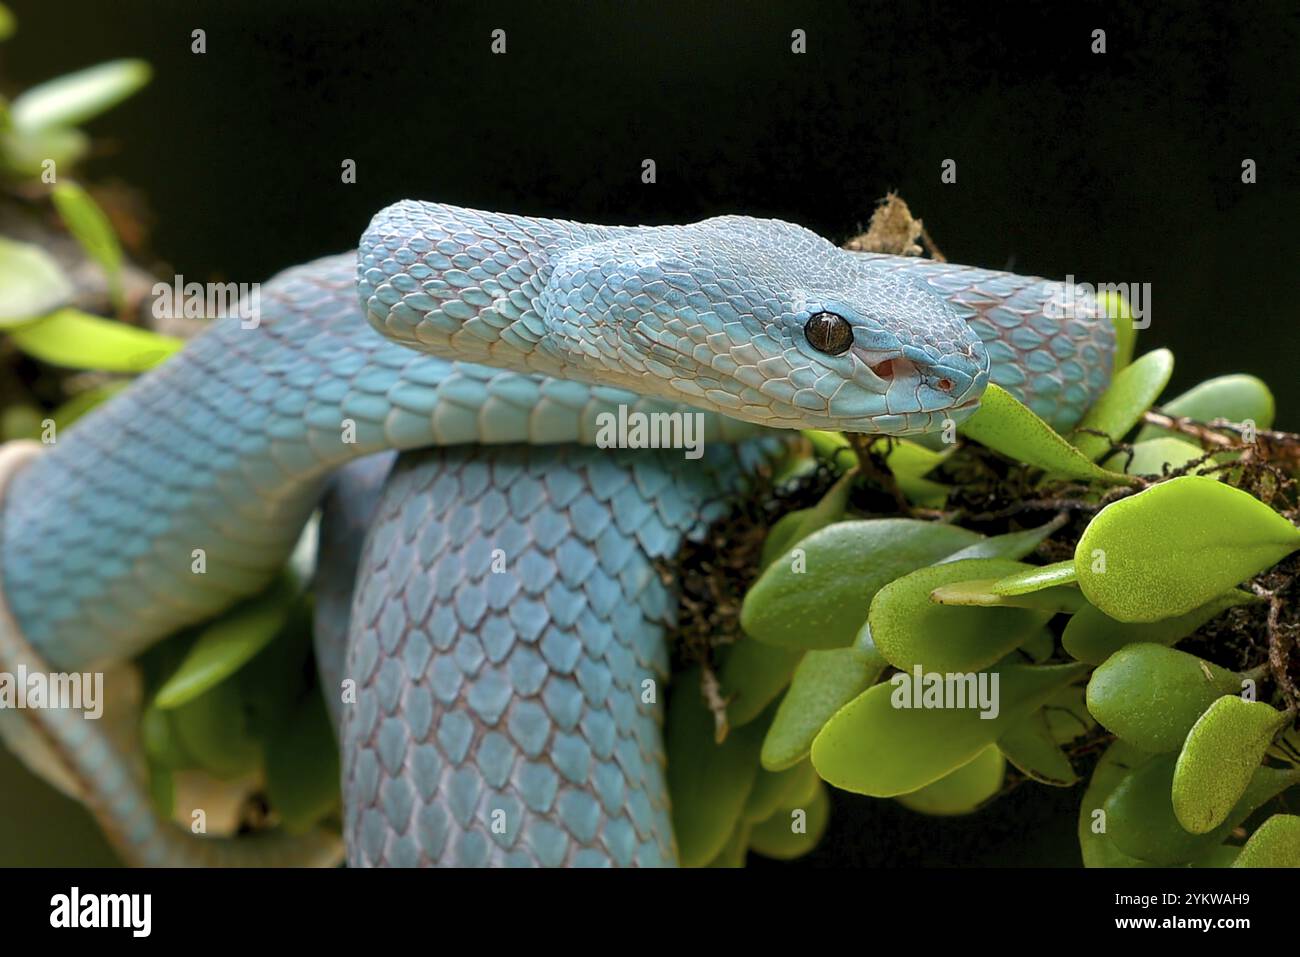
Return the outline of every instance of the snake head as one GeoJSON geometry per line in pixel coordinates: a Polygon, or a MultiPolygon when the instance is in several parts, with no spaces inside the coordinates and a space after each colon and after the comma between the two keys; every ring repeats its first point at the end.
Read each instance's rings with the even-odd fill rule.
{"type": "Polygon", "coordinates": [[[439,357],[623,388],[766,426],[899,434],[936,431],[973,413],[989,378],[989,355],[979,338],[936,289],[832,245],[807,229],[784,222],[729,215],[685,226],[605,227],[473,211],[435,204],[402,202],[378,214],[361,240],[357,283],[371,324],[389,338],[439,357]]]}
{"type": "Polygon", "coordinates": [[[779,221],[724,216],[685,227],[641,228],[571,251],[556,262],[543,302],[551,344],[638,392],[676,400],[752,422],[777,427],[897,434],[937,431],[974,413],[989,378],[990,359],[985,344],[935,289],[838,248],[806,229],[779,221]]]}

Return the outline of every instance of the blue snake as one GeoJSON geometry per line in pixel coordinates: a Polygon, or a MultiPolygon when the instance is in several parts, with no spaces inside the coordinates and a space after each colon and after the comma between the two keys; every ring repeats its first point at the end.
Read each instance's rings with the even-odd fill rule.
{"type": "MultiPolygon", "coordinates": [[[[1058,283],[935,261],[849,252],[797,225],[732,215],[681,226],[606,227],[405,201],[379,212],[353,252],[289,269],[264,285],[256,322],[222,319],[57,441],[9,468],[3,502],[0,667],[26,662],[74,672],[125,661],[182,627],[208,618],[264,587],[283,565],[310,514],[324,502],[317,589],[316,654],[341,744],[346,856],[350,865],[668,865],[676,862],[661,732],[663,697],[642,690],[669,677],[665,637],[677,605],[654,565],[718,520],[755,470],[806,428],[898,435],[934,432],[973,414],[989,381],[1005,386],[1056,427],[1068,429],[1109,382],[1115,338],[1110,324],[1058,283]],[[598,448],[599,423],[623,413],[700,413],[705,451],[695,460],[676,450],[598,448]],[[341,683],[355,687],[355,701],[339,704],[341,683]]],[[[54,709],[23,714],[85,791],[85,798],[127,861],[147,864],[330,860],[339,850],[329,835],[198,840],[156,817],[127,756],[90,722],[54,709]]]]}

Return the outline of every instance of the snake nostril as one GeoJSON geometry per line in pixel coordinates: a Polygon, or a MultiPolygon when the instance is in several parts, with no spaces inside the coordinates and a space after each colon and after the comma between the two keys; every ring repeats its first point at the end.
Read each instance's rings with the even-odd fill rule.
{"type": "Polygon", "coordinates": [[[894,372],[893,363],[893,359],[887,359],[870,366],[872,372],[878,377],[882,379],[892,379],[894,372]]]}
{"type": "Polygon", "coordinates": [[[939,390],[945,392],[950,392],[953,388],[954,384],[952,380],[946,377],[938,379],[935,383],[935,387],[939,390]]]}

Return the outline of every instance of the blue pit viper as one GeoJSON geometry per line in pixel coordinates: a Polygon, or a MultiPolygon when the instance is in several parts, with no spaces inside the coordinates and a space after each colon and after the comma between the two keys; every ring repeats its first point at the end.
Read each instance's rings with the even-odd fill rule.
{"type": "MultiPolygon", "coordinates": [[[[675,619],[675,597],[654,567],[724,514],[753,471],[805,428],[902,435],[935,431],[974,412],[988,381],[1007,388],[1057,428],[1071,427],[1109,382],[1115,334],[1092,300],[1051,281],[928,260],[845,251],[799,225],[731,215],[682,226],[608,227],[404,201],[375,215],[356,251],[288,269],[262,287],[258,322],[225,317],[40,453],[13,447],[4,452],[0,666],[84,671],[126,661],[183,626],[206,619],[265,586],[283,565],[308,518],[322,503],[315,651],[341,744],[346,858],[351,865],[670,865],[676,862],[661,736],[663,695],[644,701],[643,681],[669,678],[665,632],[675,619]],[[622,408],[631,412],[702,412],[705,454],[594,447],[600,415],[622,408]],[[338,704],[342,681],[355,681],[356,703],[338,704]],[[193,573],[195,549],[206,553],[206,572],[193,573]]],[[[341,850],[329,833],[198,839],[152,813],[147,791],[119,746],[73,711],[38,710],[20,716],[63,763],[122,856],[134,864],[331,863],[341,850]]]]}

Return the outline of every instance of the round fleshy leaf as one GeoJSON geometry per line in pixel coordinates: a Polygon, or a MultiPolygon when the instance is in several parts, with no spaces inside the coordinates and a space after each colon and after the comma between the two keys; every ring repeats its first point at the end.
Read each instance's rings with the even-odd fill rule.
{"type": "Polygon", "coordinates": [[[706,866],[710,868],[743,868],[746,863],[750,833],[752,829],[752,823],[742,820],[735,827],[718,855],[709,862],[706,866]]]}
{"type": "Polygon", "coordinates": [[[746,633],[757,640],[791,648],[818,649],[844,647],[853,643],[877,589],[910,571],[933,562],[981,538],[977,533],[953,526],[908,519],[842,521],[814,533],[772,563],[747,593],[741,610],[741,624],[746,633]]]}
{"type": "Polygon", "coordinates": [[[1275,814],[1262,823],[1248,839],[1232,866],[1259,868],[1300,868],[1300,816],[1288,814],[1275,814]]]}
{"type": "Polygon", "coordinates": [[[669,759],[667,775],[672,805],[672,818],[682,866],[702,867],[721,853],[741,818],[759,768],[759,753],[767,723],[754,721],[728,735],[720,745],[714,742],[714,718],[700,692],[700,671],[694,668],[675,680],[666,719],[665,742],[669,759]]]}
{"type": "Polygon", "coordinates": [[[1109,317],[1116,334],[1116,340],[1113,364],[1113,374],[1117,374],[1131,363],[1136,344],[1137,332],[1130,306],[1122,294],[1113,289],[1101,289],[1095,293],[1101,315],[1109,317]]]}
{"type": "Polygon", "coordinates": [[[814,740],[811,757],[820,777],[837,788],[878,797],[890,797],[916,791],[964,765],[1026,715],[1043,704],[1054,693],[1086,673],[1086,665],[1041,666],[1004,664],[983,674],[986,708],[978,704],[980,675],[960,676],[967,706],[975,700],[975,707],[956,707],[955,693],[946,696],[950,708],[903,707],[919,696],[924,705],[924,686],[914,695],[916,677],[902,674],[867,690],[835,714],[814,740]]]}
{"type": "Polygon", "coordinates": [[[121,271],[123,253],[116,234],[107,216],[91,196],[79,185],[71,181],[61,181],[52,188],[51,198],[62,220],[89,258],[99,265],[106,275],[114,304],[121,306],[121,271]]]}
{"type": "Polygon", "coordinates": [[[302,701],[286,723],[279,728],[268,743],[266,751],[267,794],[271,807],[278,813],[287,833],[304,834],[341,805],[339,748],[325,705],[318,693],[313,693],[302,701]]]}
{"type": "Polygon", "coordinates": [[[1044,712],[1040,709],[1009,729],[998,739],[997,747],[1008,760],[1031,779],[1050,786],[1068,787],[1078,782],[1078,776],[1069,760],[1051,734],[1044,712]]]}
{"type": "Polygon", "coordinates": [[[249,734],[239,691],[235,682],[225,681],[182,705],[167,712],[184,751],[192,755],[203,769],[221,779],[238,777],[256,768],[261,760],[262,752],[258,742],[249,734]]]}
{"type": "Polygon", "coordinates": [[[1052,615],[1062,612],[1072,614],[1087,602],[1080,591],[1072,586],[1045,587],[1039,590],[1007,594],[998,591],[999,579],[978,579],[954,583],[937,588],[931,594],[931,600],[939,604],[955,606],[1008,607],[1036,610],[1052,615]]]}
{"type": "Polygon", "coordinates": [[[1242,689],[1241,676],[1188,653],[1155,644],[1142,643],[1129,645],[1112,655],[1093,674],[1088,684],[1087,699],[1089,712],[1107,729],[1146,752],[1156,754],[1181,749],[1192,727],[1211,704],[1225,695],[1237,695],[1242,689]]]}
{"type": "Polygon", "coordinates": [[[918,569],[881,588],[871,604],[869,618],[872,636],[880,653],[894,666],[908,672],[915,666],[938,672],[971,672],[989,666],[1022,643],[1051,617],[1051,612],[1009,607],[953,607],[935,603],[931,593],[946,585],[972,580],[995,579],[1032,566],[999,559],[971,559],[918,569]]]}
{"type": "Polygon", "coordinates": [[[1017,461],[1067,477],[1110,484],[1124,484],[1132,481],[1129,477],[1102,469],[1059,435],[1043,420],[999,386],[990,383],[984,394],[979,410],[958,429],[963,435],[1017,461]]]}
{"type": "Polygon", "coordinates": [[[807,652],[795,670],[789,689],[781,702],[763,743],[761,759],[764,768],[773,771],[790,767],[808,756],[814,739],[826,722],[841,708],[875,683],[888,664],[875,648],[868,625],[864,625],[852,647],[807,652]]]}
{"type": "Polygon", "coordinates": [[[1184,475],[1107,505],[1087,526],[1076,548],[1075,561],[1079,585],[1090,602],[1111,617],[1127,622],[1149,622],[1184,614],[1208,602],[1240,582],[1269,567],[1300,546],[1300,529],[1246,492],[1205,477],[1184,475]]]}
{"type": "Polygon", "coordinates": [[[768,819],[752,828],[749,838],[750,849],[763,856],[779,860],[790,860],[806,854],[814,848],[824,834],[829,821],[830,803],[825,787],[818,783],[813,796],[803,806],[780,809],[768,819]]]}
{"type": "Polygon", "coordinates": [[[916,812],[934,816],[955,816],[973,813],[1000,791],[1005,773],[1005,759],[997,747],[991,746],[979,752],[971,761],[932,783],[911,793],[900,795],[896,798],[900,804],[916,812]]]}
{"type": "Polygon", "coordinates": [[[764,542],[760,564],[761,570],[809,535],[843,518],[851,489],[856,477],[856,470],[851,470],[836,481],[815,506],[790,512],[783,516],[773,526],[764,542]]]}
{"type": "Polygon", "coordinates": [[[241,604],[204,628],[177,669],[157,692],[156,703],[160,709],[176,708],[203,694],[236,672],[270,643],[284,627],[299,596],[299,587],[291,577],[283,576],[266,591],[241,604]]]}
{"type": "Polygon", "coordinates": [[[1223,842],[1234,828],[1267,801],[1300,781],[1300,772],[1294,769],[1282,770],[1266,767],[1257,768],[1244,793],[1219,826],[1204,834],[1188,833],[1175,815],[1171,798],[1176,754],[1157,755],[1120,781],[1105,803],[1107,830],[1116,848],[1129,856],[1164,865],[1185,864],[1200,857],[1223,842]]]}
{"type": "Polygon", "coordinates": [[[73,297],[73,287],[53,257],[38,246],[0,237],[0,328],[12,328],[19,324],[29,322],[65,305],[73,297]]]}
{"type": "Polygon", "coordinates": [[[1055,649],[1055,636],[1049,628],[1044,627],[1031,634],[1029,638],[1018,647],[1018,651],[1034,663],[1042,663],[1052,656],[1055,649]]]}
{"type": "Polygon", "coordinates": [[[720,685],[724,699],[728,699],[727,713],[728,723],[731,728],[741,727],[756,718],[763,710],[788,685],[804,651],[766,644],[747,638],[743,638],[730,648],[721,670],[720,685]]]}
{"type": "Polygon", "coordinates": [[[120,59],[104,63],[53,79],[31,88],[16,97],[10,105],[10,117],[14,127],[25,132],[63,126],[76,126],[132,95],[150,81],[151,71],[149,65],[141,60],[120,59]]]}
{"type": "MultiPolygon", "coordinates": [[[[1233,374],[1213,378],[1202,383],[1162,405],[1162,410],[1172,417],[1186,417],[1201,423],[1223,418],[1236,424],[1252,420],[1258,429],[1270,429],[1276,412],[1274,397],[1266,384],[1255,376],[1243,374],[1233,374]]],[[[1171,433],[1156,426],[1148,425],[1137,435],[1140,441],[1171,433]]]]}
{"type": "Polygon", "coordinates": [[[940,508],[946,500],[950,487],[923,477],[951,454],[954,446],[947,446],[941,450],[935,451],[905,439],[895,438],[891,440],[878,440],[872,448],[884,451],[886,464],[899,488],[910,502],[925,507],[940,508]]]}
{"type": "Polygon", "coordinates": [[[1077,827],[1077,834],[1085,867],[1150,867],[1155,865],[1131,856],[1118,849],[1110,836],[1105,806],[1108,799],[1121,782],[1150,759],[1149,755],[1120,740],[1116,740],[1107,749],[1095,767],[1080,805],[1077,827]]]}
{"type": "Polygon", "coordinates": [[[1168,349],[1158,349],[1144,355],[1117,373],[1104,393],[1089,409],[1070,437],[1074,445],[1088,458],[1095,460],[1110,449],[1113,441],[1117,442],[1135,426],[1166,386],[1173,370],[1173,355],[1168,349]]]}
{"type": "Polygon", "coordinates": [[[759,823],[770,817],[780,809],[802,806],[813,798],[820,781],[810,761],[805,760],[782,771],[775,772],[760,770],[743,812],[743,819],[753,824],[759,823]]]}
{"type": "Polygon", "coordinates": [[[151,704],[141,713],[141,742],[149,763],[166,770],[183,770],[199,767],[199,761],[187,751],[172,723],[172,714],[151,704]]]}
{"type": "Polygon", "coordinates": [[[1098,724],[1086,707],[1086,688],[1081,686],[1070,686],[1053,695],[1043,707],[1043,713],[1054,742],[1060,745],[1067,744],[1090,732],[1098,724]]]}
{"type": "Polygon", "coordinates": [[[184,341],[67,308],[41,319],[9,330],[10,339],[24,352],[46,363],[71,368],[116,372],[140,372],[159,364],[183,347],[184,341]]]}
{"type": "Polygon", "coordinates": [[[1169,646],[1189,635],[1227,609],[1260,600],[1255,596],[1239,589],[1231,589],[1185,614],[1147,623],[1120,622],[1108,616],[1091,604],[1086,604],[1077,611],[1067,624],[1061,640],[1065,650],[1078,660],[1099,665],[1121,648],[1131,644],[1144,642],[1169,646]]]}
{"type": "Polygon", "coordinates": [[[1172,782],[1172,803],[1177,819],[1189,833],[1204,834],[1214,829],[1225,820],[1244,793],[1275,735],[1291,718],[1262,701],[1248,701],[1237,696],[1224,696],[1214,701],[1189,731],[1176,764],[1172,782]]]}

